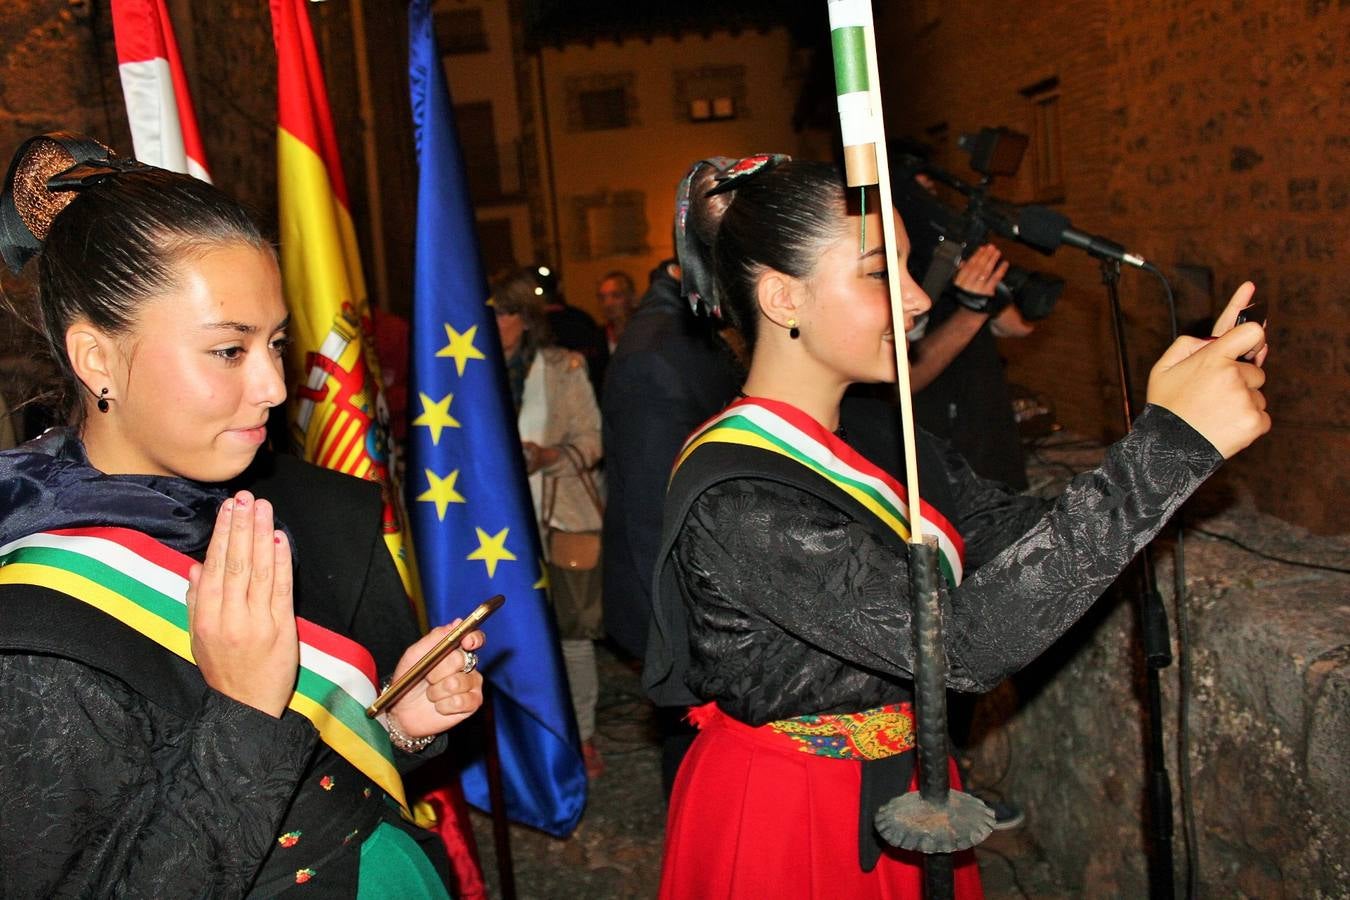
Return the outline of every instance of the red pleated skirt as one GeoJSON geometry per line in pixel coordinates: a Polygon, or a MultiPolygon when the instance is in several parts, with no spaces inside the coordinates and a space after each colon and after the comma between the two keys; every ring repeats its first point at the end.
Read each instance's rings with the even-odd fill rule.
{"type": "MultiPolygon", "coordinates": [[[[921,854],[888,848],[872,871],[863,873],[859,863],[858,827],[861,762],[805,754],[768,728],[754,728],[725,715],[711,705],[698,709],[699,732],[680,767],[669,806],[660,894],[661,900],[717,900],[721,898],[769,898],[775,900],[802,898],[848,898],[852,900],[922,900],[921,854]]],[[[974,853],[969,851],[955,855],[955,896],[961,900],[980,900],[983,895],[974,853]]],[[[952,765],[952,785],[959,786],[959,777],[952,765]]]]}

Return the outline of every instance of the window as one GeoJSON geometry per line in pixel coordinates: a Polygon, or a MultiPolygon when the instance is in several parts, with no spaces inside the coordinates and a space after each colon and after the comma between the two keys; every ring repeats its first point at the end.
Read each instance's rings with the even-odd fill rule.
{"type": "Polygon", "coordinates": [[[747,117],[745,67],[741,65],[727,66],[709,66],[693,69],[676,69],[674,107],[676,120],[693,122],[720,121],[747,117]]]}
{"type": "Polygon", "coordinates": [[[571,257],[580,260],[589,260],[615,256],[643,254],[648,250],[646,238],[648,228],[645,213],[645,195],[640,191],[602,191],[591,195],[577,196],[571,199],[573,217],[571,257]]]}
{"type": "Polygon", "coordinates": [[[1060,128],[1060,89],[1058,77],[1051,77],[1020,90],[1032,106],[1032,129],[1031,134],[1033,199],[1038,202],[1058,202],[1064,200],[1064,188],[1062,168],[1062,148],[1060,128]]]}
{"type": "Polygon", "coordinates": [[[506,218],[481,219],[476,223],[480,254],[485,271],[493,278],[502,273],[508,273],[518,265],[514,248],[511,220],[506,218]]]}
{"type": "Polygon", "coordinates": [[[587,131],[622,128],[628,125],[626,91],[622,88],[604,88],[596,90],[582,91],[579,96],[582,129],[587,131]]]}
{"type": "Polygon", "coordinates": [[[483,101],[455,105],[454,112],[471,200],[474,204],[499,199],[502,195],[502,178],[495,133],[493,110],[491,102],[483,101]]]}
{"type": "Polygon", "coordinates": [[[489,49],[482,8],[470,7],[434,12],[433,25],[438,45],[443,55],[458,55],[485,52],[489,49]]]}
{"type": "Polygon", "coordinates": [[[637,106],[633,91],[634,76],[630,72],[598,75],[569,77],[565,84],[567,100],[567,124],[570,131],[594,131],[625,128],[637,123],[637,106]]]}

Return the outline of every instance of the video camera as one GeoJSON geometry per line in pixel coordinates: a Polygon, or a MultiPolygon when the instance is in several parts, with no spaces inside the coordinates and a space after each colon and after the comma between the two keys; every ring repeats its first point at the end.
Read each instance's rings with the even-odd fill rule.
{"type": "MultiPolygon", "coordinates": [[[[959,262],[989,240],[990,234],[1028,243],[1019,235],[1017,206],[989,195],[988,185],[996,175],[1013,176],[1018,171],[1028,142],[1027,136],[1006,128],[985,128],[976,133],[961,136],[957,145],[971,155],[970,165],[983,176],[978,184],[972,185],[914,153],[896,153],[893,194],[916,247],[936,233],[936,248],[927,262],[918,253],[914,259],[924,270],[915,273],[930,296],[936,297],[945,288],[959,262]],[[948,187],[966,198],[965,209],[956,209],[941,201],[934,191],[920,182],[924,178],[948,187]]],[[[1003,301],[1016,304],[1023,317],[1033,322],[1049,316],[1064,288],[1064,281],[1056,276],[1011,265],[997,289],[1003,301]]],[[[1046,247],[1028,244],[1044,254],[1046,247]]]]}

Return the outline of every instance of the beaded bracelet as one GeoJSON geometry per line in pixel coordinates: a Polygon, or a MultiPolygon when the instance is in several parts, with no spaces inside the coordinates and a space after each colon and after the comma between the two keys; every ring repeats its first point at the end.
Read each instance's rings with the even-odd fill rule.
{"type": "MultiPolygon", "coordinates": [[[[389,736],[392,745],[397,748],[407,753],[417,753],[425,749],[436,739],[437,735],[433,734],[417,738],[411,738],[402,733],[395,724],[389,711],[379,717],[389,736]]],[[[390,682],[386,681],[381,689],[381,693],[388,688],[390,682]]]]}

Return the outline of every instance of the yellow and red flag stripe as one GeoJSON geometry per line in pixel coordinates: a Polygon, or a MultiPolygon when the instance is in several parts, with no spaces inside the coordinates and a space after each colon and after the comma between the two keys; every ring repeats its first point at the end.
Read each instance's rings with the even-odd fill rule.
{"type": "Polygon", "coordinates": [[[304,0],[270,0],[278,67],[278,187],[282,274],[291,317],[291,365],[300,378],[290,406],[292,435],[307,461],[382,484],[385,498],[384,536],[424,629],[425,617],[411,548],[389,466],[388,417],[380,392],[380,368],[375,355],[367,293],[324,80],[304,0]]]}

